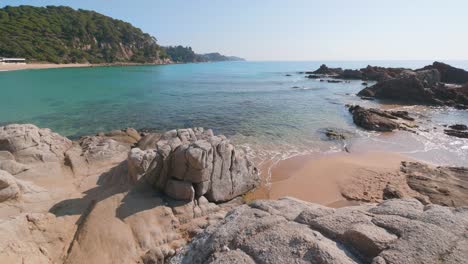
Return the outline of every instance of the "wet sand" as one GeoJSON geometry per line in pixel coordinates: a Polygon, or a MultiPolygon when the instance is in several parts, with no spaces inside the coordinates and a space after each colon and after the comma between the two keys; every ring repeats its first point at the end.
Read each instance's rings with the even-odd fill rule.
{"type": "Polygon", "coordinates": [[[394,174],[399,168],[401,160],[412,160],[412,159],[397,153],[385,152],[347,153],[343,152],[334,154],[323,154],[299,156],[282,161],[273,166],[269,174],[267,167],[260,167],[262,182],[261,186],[254,191],[246,195],[246,200],[263,199],[275,199],[286,196],[292,196],[307,201],[333,207],[340,207],[359,203],[354,201],[349,201],[344,198],[342,194],[342,187],[351,183],[359,185],[351,188],[360,191],[365,187],[364,185],[372,184],[372,180],[376,174],[394,174]],[[358,183],[352,179],[367,179],[367,182],[358,183]]]}

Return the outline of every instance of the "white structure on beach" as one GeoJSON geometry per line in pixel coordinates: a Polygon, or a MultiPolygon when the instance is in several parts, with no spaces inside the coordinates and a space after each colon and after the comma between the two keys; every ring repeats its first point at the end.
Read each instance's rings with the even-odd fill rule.
{"type": "Polygon", "coordinates": [[[26,64],[26,59],[24,58],[4,58],[0,57],[0,64],[26,64]]]}

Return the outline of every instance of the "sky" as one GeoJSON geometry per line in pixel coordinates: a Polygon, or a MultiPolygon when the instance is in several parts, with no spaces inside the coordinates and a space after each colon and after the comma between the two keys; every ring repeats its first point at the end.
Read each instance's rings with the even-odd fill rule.
{"type": "Polygon", "coordinates": [[[240,0],[233,1],[221,0],[17,0],[0,0],[0,6],[32,5],[36,6],[55,5],[63,5],[94,11],[129,22],[156,37],[160,45],[178,45],[191,46],[197,53],[218,52],[223,54],[239,56],[251,60],[295,61],[308,60],[468,60],[468,0],[397,0],[387,1],[365,0],[240,0]]]}

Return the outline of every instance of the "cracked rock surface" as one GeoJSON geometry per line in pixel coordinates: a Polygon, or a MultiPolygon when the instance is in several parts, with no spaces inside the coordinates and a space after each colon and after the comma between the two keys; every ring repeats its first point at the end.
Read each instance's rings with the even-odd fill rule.
{"type": "Polygon", "coordinates": [[[216,137],[210,129],[206,130],[202,128],[170,130],[159,137],[151,134],[142,138],[141,142],[147,142],[154,141],[149,145],[155,147],[149,150],[147,145],[145,151],[135,147],[129,154],[129,166],[131,170],[131,178],[136,180],[144,176],[148,182],[158,190],[162,191],[172,198],[180,200],[191,200],[203,196],[207,197],[209,201],[216,202],[228,201],[249,191],[258,185],[259,181],[258,172],[253,163],[248,159],[244,150],[234,147],[227,138],[221,135],[216,137]],[[154,138],[159,138],[155,143],[154,138]]]}
{"type": "Polygon", "coordinates": [[[468,259],[468,208],[452,208],[436,205],[424,205],[415,199],[392,199],[381,203],[335,209],[309,203],[292,198],[285,198],[278,200],[256,201],[248,205],[243,205],[230,212],[223,221],[209,227],[192,241],[190,245],[172,259],[169,263],[376,263],[462,263],[468,259]]]}

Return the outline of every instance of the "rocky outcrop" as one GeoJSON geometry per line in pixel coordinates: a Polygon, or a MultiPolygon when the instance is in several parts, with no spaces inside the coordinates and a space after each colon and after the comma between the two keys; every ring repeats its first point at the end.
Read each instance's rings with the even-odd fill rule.
{"type": "Polygon", "coordinates": [[[447,64],[439,62],[435,62],[431,65],[425,66],[425,67],[416,71],[427,70],[436,69],[441,75],[441,81],[445,83],[462,84],[468,83],[468,71],[458,68],[456,68],[447,64]]]}
{"type": "Polygon", "coordinates": [[[362,74],[362,79],[367,80],[369,80],[378,81],[378,82],[394,78],[407,69],[401,68],[392,68],[380,67],[372,66],[369,65],[365,68],[359,69],[362,74]]]}
{"type": "Polygon", "coordinates": [[[347,180],[340,184],[340,190],[342,195],[347,199],[365,202],[381,202],[382,200],[398,198],[414,198],[425,204],[431,203],[440,205],[453,207],[468,206],[468,195],[466,191],[468,188],[468,168],[460,167],[439,166],[437,167],[431,165],[418,162],[412,162],[402,161],[398,170],[386,172],[379,172],[363,173],[347,180]]]}
{"type": "Polygon", "coordinates": [[[401,171],[406,177],[409,186],[416,191],[429,198],[430,202],[446,206],[458,207],[463,206],[468,206],[468,192],[466,191],[468,188],[468,168],[460,167],[436,167],[417,162],[402,162],[401,171]]]}
{"type": "Polygon", "coordinates": [[[320,77],[320,75],[331,76],[337,78],[346,79],[367,80],[378,81],[382,81],[394,78],[401,73],[408,69],[398,68],[390,68],[370,66],[370,65],[365,68],[359,69],[347,69],[343,70],[342,68],[330,68],[323,64],[320,68],[315,71],[311,72],[306,72],[306,74],[315,74],[311,76],[315,76],[320,77]]]}
{"type": "Polygon", "coordinates": [[[362,80],[363,78],[363,73],[359,70],[353,70],[347,69],[343,71],[343,72],[340,76],[341,78],[346,79],[351,79],[362,80]]]}
{"type": "Polygon", "coordinates": [[[466,125],[460,124],[455,124],[457,125],[453,125],[449,126],[449,129],[445,129],[444,132],[445,134],[456,137],[463,138],[468,138],[468,128],[466,125]]]}
{"type": "Polygon", "coordinates": [[[64,160],[65,152],[72,146],[72,142],[68,139],[57,134],[46,128],[39,128],[33,125],[28,124],[24,125],[12,124],[0,128],[0,151],[8,152],[14,156],[15,160],[21,163],[50,162],[60,162],[64,160]]]}
{"type": "Polygon", "coordinates": [[[357,95],[366,98],[373,98],[389,100],[397,102],[422,104],[431,105],[444,105],[451,106],[465,110],[468,106],[468,89],[455,85],[451,85],[445,84],[449,79],[435,67],[427,67],[421,70],[413,71],[405,70],[395,77],[383,80],[374,85],[361,90],[357,95]]]}
{"type": "MultiPolygon", "coordinates": [[[[0,152],[0,257],[0,263],[163,263],[191,238],[207,226],[222,219],[231,208],[240,204],[241,198],[218,205],[210,202],[203,196],[192,198],[202,184],[187,183],[193,191],[188,201],[177,201],[158,192],[143,179],[158,153],[158,149],[141,150],[137,148],[130,150],[137,142],[140,134],[132,129],[119,130],[81,138],[72,142],[52,132],[29,125],[15,125],[15,129],[2,127],[2,145],[0,152]],[[38,131],[38,136],[29,130],[38,131]],[[4,171],[5,168],[16,173],[4,171]]],[[[203,168],[207,159],[200,158],[199,148],[191,151],[191,147],[203,148],[203,142],[215,140],[211,130],[189,129],[176,131],[176,136],[170,132],[155,143],[162,151],[171,146],[177,149],[176,144],[188,144],[190,153],[185,161],[199,166],[186,169],[203,168]]],[[[231,177],[228,182],[225,178],[212,180],[215,184],[234,183],[211,191],[217,198],[228,188],[224,197],[230,197],[236,191],[241,191],[244,172],[249,169],[254,170],[232,145],[223,136],[219,141],[234,153],[227,162],[215,165],[230,164],[222,176],[231,177]]],[[[172,160],[173,152],[168,160],[163,160],[172,167],[162,167],[170,172],[180,172],[181,164],[172,160]]],[[[202,169],[188,176],[198,177],[202,169]]],[[[181,189],[175,188],[174,192],[178,195],[181,189]]],[[[212,150],[221,151],[221,146],[212,150]]]]}
{"type": "Polygon", "coordinates": [[[316,74],[332,76],[338,76],[342,74],[343,72],[342,68],[330,68],[328,67],[324,64],[322,64],[319,69],[316,70],[310,73],[315,74],[316,74]]]}
{"type": "Polygon", "coordinates": [[[155,151],[135,149],[131,151],[129,158],[132,170],[132,178],[137,179],[144,175],[147,181],[157,189],[162,191],[174,199],[189,200],[205,195],[210,201],[217,202],[226,201],[243,194],[254,188],[259,182],[258,172],[243,150],[236,149],[224,136],[214,136],[213,131],[200,128],[186,129],[173,130],[165,133],[155,142],[147,136],[142,139],[146,141],[145,145],[156,146],[155,151]]]}
{"type": "Polygon", "coordinates": [[[387,99],[408,102],[415,102],[435,104],[437,103],[434,92],[428,88],[436,86],[440,80],[440,75],[437,70],[428,70],[415,73],[416,72],[406,71],[396,77],[382,81],[370,87],[364,89],[359,92],[358,96],[372,97],[380,99],[387,99]]]}
{"type": "Polygon", "coordinates": [[[392,199],[377,205],[373,204],[346,208],[334,209],[290,198],[285,198],[275,201],[256,201],[248,205],[242,205],[228,214],[223,221],[208,227],[201,235],[197,236],[186,249],[171,259],[169,263],[381,263],[459,263],[468,258],[467,242],[468,212],[466,208],[453,209],[436,205],[425,206],[415,199],[392,199]]]}
{"type": "Polygon", "coordinates": [[[358,106],[350,106],[349,111],[353,116],[353,120],[355,124],[367,130],[378,131],[392,131],[397,129],[410,130],[414,125],[410,123],[410,122],[415,120],[405,111],[387,111],[371,108],[365,108],[358,106]]]}

